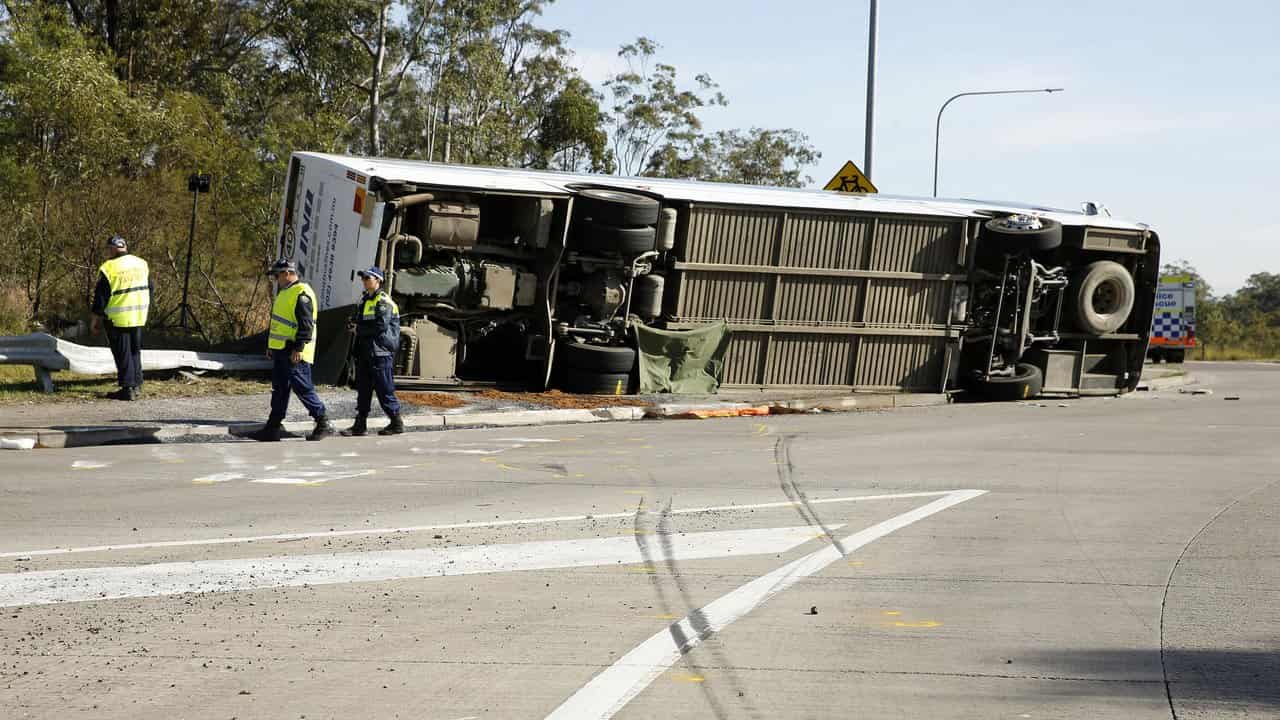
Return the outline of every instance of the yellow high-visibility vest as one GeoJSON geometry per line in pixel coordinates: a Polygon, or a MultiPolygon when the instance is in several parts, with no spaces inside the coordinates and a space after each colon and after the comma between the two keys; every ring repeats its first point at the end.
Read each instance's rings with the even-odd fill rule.
{"type": "MultiPolygon", "coordinates": [[[[298,330],[296,307],[299,296],[305,293],[310,299],[313,311],[313,323],[318,312],[318,305],[315,293],[310,286],[302,282],[298,282],[278,292],[274,301],[271,316],[268,347],[274,350],[284,349],[286,343],[296,339],[298,330]]],[[[303,361],[314,364],[316,337],[314,326],[312,339],[301,350],[303,361]]]]}
{"type": "Polygon", "coordinates": [[[136,256],[127,254],[105,261],[100,267],[100,271],[107,279],[111,293],[105,308],[105,313],[111,325],[118,328],[142,327],[146,324],[150,302],[149,277],[149,268],[147,262],[136,256]]]}
{"type": "Polygon", "coordinates": [[[384,292],[380,291],[371,299],[365,300],[362,310],[362,319],[367,321],[375,319],[377,303],[381,300],[385,300],[391,308],[391,317],[395,318],[399,318],[398,306],[390,296],[384,292]]]}

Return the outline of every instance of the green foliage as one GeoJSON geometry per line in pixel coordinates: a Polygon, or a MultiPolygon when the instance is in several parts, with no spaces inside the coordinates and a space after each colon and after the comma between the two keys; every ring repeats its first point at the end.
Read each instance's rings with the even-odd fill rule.
{"type": "Polygon", "coordinates": [[[665,177],[680,177],[719,182],[788,187],[801,187],[812,182],[812,178],[802,175],[803,169],[817,162],[822,155],[809,144],[807,136],[793,129],[772,130],[754,128],[746,132],[735,130],[718,132],[709,137],[703,136],[682,147],[669,143],[651,157],[647,174],[665,177]]]}
{"type": "Polygon", "coordinates": [[[698,113],[703,107],[727,106],[727,101],[707,74],[700,74],[694,77],[695,86],[691,89],[681,89],[677,82],[676,67],[655,61],[659,45],[649,38],[640,37],[635,42],[622,47],[617,55],[627,62],[628,70],[614,76],[604,83],[613,100],[612,114],[608,122],[612,132],[612,147],[619,172],[625,175],[636,175],[649,168],[651,157],[666,145],[678,147],[698,144],[703,124],[698,113]]]}
{"type": "Polygon", "coordinates": [[[1203,347],[1202,355],[1208,359],[1239,360],[1273,359],[1280,358],[1280,274],[1262,272],[1251,275],[1243,287],[1233,294],[1220,298],[1212,295],[1212,289],[1189,262],[1182,260],[1162,266],[1162,275],[1190,275],[1197,283],[1197,341],[1203,347]]]}

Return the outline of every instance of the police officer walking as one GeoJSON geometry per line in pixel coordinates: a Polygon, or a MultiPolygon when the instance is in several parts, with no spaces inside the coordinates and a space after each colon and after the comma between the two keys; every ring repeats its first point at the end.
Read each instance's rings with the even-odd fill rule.
{"type": "Polygon", "coordinates": [[[152,287],[147,261],[129,253],[125,239],[117,234],[107,240],[109,258],[102,263],[91,309],[94,314],[90,328],[95,335],[100,330],[102,317],[106,319],[106,333],[117,371],[119,390],[108,394],[107,398],[128,401],[136,400],[143,382],[141,356],[142,329],[147,321],[152,287]]]}
{"type": "Polygon", "coordinates": [[[365,291],[348,328],[356,337],[357,413],[352,427],[341,432],[345,436],[363,436],[367,434],[367,417],[371,409],[372,394],[376,391],[380,406],[391,422],[377,434],[386,436],[403,433],[404,427],[400,414],[400,405],[395,395],[393,374],[394,358],[399,343],[400,327],[398,307],[389,295],[380,289],[385,276],[376,266],[358,272],[365,291]]]}
{"type": "Polygon", "coordinates": [[[300,281],[295,263],[283,259],[276,262],[267,273],[275,279],[277,290],[271,313],[267,354],[273,359],[271,410],[269,418],[263,428],[249,435],[254,440],[269,442],[280,440],[291,391],[296,394],[316,423],[306,440],[320,440],[334,433],[334,427],[328,419],[326,408],[316,392],[312,380],[312,367],[315,356],[315,323],[317,302],[315,293],[309,285],[300,281]]]}

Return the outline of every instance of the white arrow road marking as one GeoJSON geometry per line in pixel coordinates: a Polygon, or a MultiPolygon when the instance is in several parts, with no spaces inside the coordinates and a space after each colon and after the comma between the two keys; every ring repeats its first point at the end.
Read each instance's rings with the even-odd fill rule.
{"type": "MultiPolygon", "coordinates": [[[[548,720],[602,720],[610,718],[687,653],[706,639],[802,579],[819,572],[844,556],[835,545],[828,546],[781,567],[732,591],[650,637],[595,677],[548,716],[548,720]]],[[[921,507],[877,524],[843,539],[841,545],[848,551],[853,551],[893,532],[948,508],[984,494],[983,490],[959,490],[921,507]]]]}
{"type": "MultiPolygon", "coordinates": [[[[271,588],[396,580],[401,579],[639,563],[646,562],[632,537],[615,537],[475,546],[206,561],[177,562],[142,565],[0,574],[0,607],[159,596],[198,592],[224,592],[271,588]]],[[[671,536],[674,558],[689,560],[784,552],[815,538],[812,527],[794,527],[678,534],[671,536]]]]}
{"type": "MultiPolygon", "coordinates": [[[[0,552],[0,559],[9,558],[146,549],[296,540],[371,535],[380,535],[477,528],[489,528],[628,518],[635,517],[633,512],[574,515],[397,527],[368,528],[182,540],[175,540],[107,545],[0,552]]],[[[931,491],[808,499],[809,504],[847,503],[946,496],[952,491],[931,491]]],[[[667,513],[675,515],[741,511],[790,507],[797,505],[795,501],[783,501],[751,504],[713,506],[675,509],[667,513]]],[[[198,479],[207,482],[219,482],[243,478],[242,474],[232,473],[235,477],[219,474],[198,479]]]]}

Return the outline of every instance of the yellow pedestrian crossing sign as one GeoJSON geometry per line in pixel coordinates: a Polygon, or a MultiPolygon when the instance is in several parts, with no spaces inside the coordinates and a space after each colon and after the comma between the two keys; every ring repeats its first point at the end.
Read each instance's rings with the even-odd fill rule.
{"type": "Polygon", "coordinates": [[[834,177],[825,185],[824,190],[848,193],[877,193],[878,189],[861,171],[852,161],[847,161],[834,177]]]}

